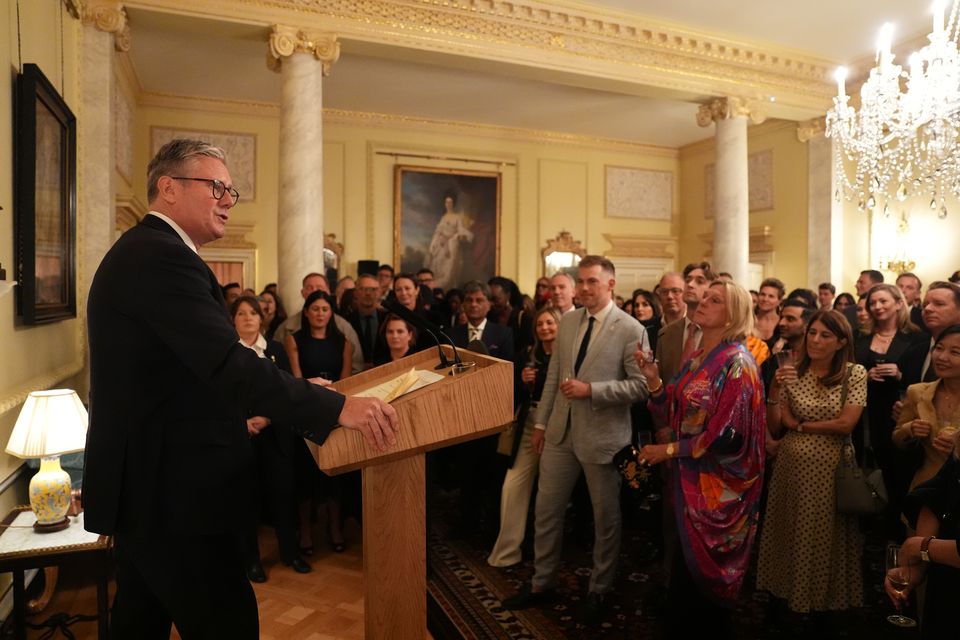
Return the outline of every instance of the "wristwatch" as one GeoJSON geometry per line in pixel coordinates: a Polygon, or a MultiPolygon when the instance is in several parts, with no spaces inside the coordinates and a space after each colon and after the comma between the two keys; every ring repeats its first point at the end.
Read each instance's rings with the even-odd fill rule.
{"type": "Polygon", "coordinates": [[[672,458],[675,450],[673,441],[667,444],[666,451],[667,456],[672,458]]]}
{"type": "Polygon", "coordinates": [[[923,562],[931,562],[929,551],[929,546],[932,540],[935,539],[935,536],[928,536],[921,541],[920,550],[920,557],[923,562]]]}

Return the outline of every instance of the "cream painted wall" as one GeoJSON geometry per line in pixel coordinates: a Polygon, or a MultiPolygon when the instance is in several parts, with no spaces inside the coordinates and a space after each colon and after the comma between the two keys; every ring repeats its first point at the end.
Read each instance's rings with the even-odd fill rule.
{"type": "MultiPolygon", "coordinates": [[[[37,63],[53,85],[60,91],[78,119],[78,70],[80,26],[63,8],[63,2],[19,2],[19,35],[17,1],[6,0],[0,13],[0,38],[4,39],[0,51],[0,64],[8,70],[7,77],[11,83],[18,69],[18,41],[23,63],[37,63]]],[[[74,319],[41,326],[29,327],[21,325],[15,315],[14,293],[0,297],[0,363],[0,406],[8,406],[23,394],[39,387],[63,382],[55,372],[76,369],[82,364],[84,356],[80,341],[82,337],[80,323],[74,319]]],[[[0,260],[12,279],[14,257],[13,142],[13,87],[9,85],[0,94],[0,207],[0,260]]],[[[5,445],[20,408],[19,403],[0,415],[0,445],[5,445]]],[[[18,459],[0,453],[0,479],[8,477],[22,462],[18,459]]]]}
{"type": "MultiPolygon", "coordinates": [[[[773,209],[750,212],[750,228],[768,225],[772,231],[773,259],[767,273],[784,281],[788,290],[806,284],[807,239],[807,146],[796,139],[796,124],[779,120],[748,128],[748,154],[770,149],[773,153],[773,209]]],[[[713,220],[705,217],[706,166],[714,162],[715,140],[711,137],[680,149],[681,181],[683,185],[681,200],[681,264],[697,261],[709,253],[710,248],[699,236],[713,232],[713,220]]],[[[758,283],[748,283],[752,289],[758,287],[758,283]]]]}

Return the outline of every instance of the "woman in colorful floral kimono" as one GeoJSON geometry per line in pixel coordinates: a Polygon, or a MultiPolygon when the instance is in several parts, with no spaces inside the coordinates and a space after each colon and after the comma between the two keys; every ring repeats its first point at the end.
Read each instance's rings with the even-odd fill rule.
{"type": "Polygon", "coordinates": [[[751,548],[756,534],[764,464],[765,407],[762,382],[754,359],[743,343],[753,326],[752,299],[748,291],[733,283],[717,281],[710,285],[691,320],[702,328],[702,346],[667,385],[659,378],[657,363],[640,351],[635,354],[651,391],[650,407],[656,421],[672,430],[672,442],[645,446],[640,453],[641,464],[667,463],[680,543],[671,564],[671,575],[668,596],[670,637],[687,637],[705,631],[712,638],[732,636],[729,610],[738,597],[749,562],[751,548]]]}

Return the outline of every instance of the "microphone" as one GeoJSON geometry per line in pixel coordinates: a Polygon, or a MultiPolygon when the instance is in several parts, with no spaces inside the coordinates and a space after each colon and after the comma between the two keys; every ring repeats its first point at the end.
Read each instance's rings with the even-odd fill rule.
{"type": "Polygon", "coordinates": [[[448,360],[441,346],[441,343],[436,334],[431,328],[431,323],[429,323],[396,301],[386,301],[383,305],[389,312],[394,314],[412,325],[418,329],[426,332],[432,337],[437,345],[440,363],[434,368],[437,370],[450,367],[454,364],[460,364],[461,362],[459,355],[452,340],[438,328],[432,327],[438,333],[445,338],[453,348],[454,354],[454,362],[452,363],[448,360]]]}

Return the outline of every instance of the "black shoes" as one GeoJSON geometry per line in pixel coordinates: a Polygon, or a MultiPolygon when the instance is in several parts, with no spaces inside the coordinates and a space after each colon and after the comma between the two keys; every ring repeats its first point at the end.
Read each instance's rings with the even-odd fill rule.
{"type": "Polygon", "coordinates": [[[575,614],[575,620],[580,624],[586,626],[592,626],[597,624],[600,620],[604,600],[604,596],[595,592],[589,592],[577,607],[575,614]]]}
{"type": "Polygon", "coordinates": [[[310,565],[305,561],[301,558],[297,557],[290,561],[283,561],[283,565],[290,567],[295,571],[302,574],[310,573],[312,569],[310,565]]]}
{"type": "Polygon", "coordinates": [[[267,581],[267,577],[262,565],[259,561],[254,561],[247,565],[246,570],[246,575],[251,582],[258,583],[264,583],[267,581]]]}
{"type": "Polygon", "coordinates": [[[535,593],[528,587],[516,594],[505,599],[501,603],[504,609],[511,610],[520,610],[552,604],[556,599],[556,592],[552,589],[536,592],[535,593]]]}

